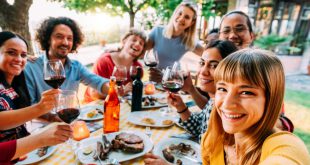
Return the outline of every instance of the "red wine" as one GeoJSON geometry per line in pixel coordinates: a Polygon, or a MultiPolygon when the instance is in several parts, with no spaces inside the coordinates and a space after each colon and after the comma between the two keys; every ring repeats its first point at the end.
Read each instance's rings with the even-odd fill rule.
{"type": "Polygon", "coordinates": [[[157,66],[157,62],[152,62],[150,63],[145,63],[146,66],[151,67],[156,67],[157,66]]]}
{"type": "Polygon", "coordinates": [[[133,81],[138,77],[136,75],[130,75],[131,80],[133,81]]]}
{"type": "Polygon", "coordinates": [[[45,78],[44,81],[50,86],[55,89],[59,88],[65,80],[65,77],[63,76],[53,76],[51,77],[45,78]]]}
{"type": "Polygon", "coordinates": [[[175,93],[179,91],[182,87],[183,86],[179,83],[175,82],[167,82],[163,84],[162,83],[163,88],[171,92],[175,93]]]}
{"type": "Polygon", "coordinates": [[[123,82],[123,80],[116,80],[117,87],[118,86],[122,86],[123,82]]]}
{"type": "Polygon", "coordinates": [[[80,113],[78,109],[74,108],[65,108],[67,109],[63,109],[57,112],[57,113],[60,118],[61,119],[66,123],[70,124],[73,121],[78,117],[80,113]]]}

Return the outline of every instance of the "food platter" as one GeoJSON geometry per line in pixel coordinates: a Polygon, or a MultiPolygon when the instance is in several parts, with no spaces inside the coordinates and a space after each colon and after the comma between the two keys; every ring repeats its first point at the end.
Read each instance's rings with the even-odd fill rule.
{"type": "MultiPolygon", "coordinates": [[[[145,134],[144,133],[135,131],[136,132],[126,131],[126,133],[129,133],[134,134],[138,136],[142,139],[144,144],[144,148],[142,152],[136,153],[129,153],[122,151],[119,150],[115,151],[114,150],[109,153],[108,158],[107,160],[101,160],[102,164],[109,164],[109,160],[114,159],[118,160],[118,162],[121,162],[133,159],[144,155],[148,152],[153,148],[153,144],[150,138],[145,134]]],[[[86,164],[99,164],[99,160],[95,160],[93,157],[94,154],[92,153],[85,155],[84,151],[87,149],[91,148],[93,150],[97,149],[96,148],[97,142],[102,142],[102,137],[101,135],[99,136],[91,137],[80,141],[80,147],[77,149],[76,154],[81,163],[86,164]]],[[[114,132],[116,133],[105,134],[107,138],[107,140],[111,141],[118,135],[123,132],[114,132]]]]}
{"type": "Polygon", "coordinates": [[[46,154],[41,157],[37,154],[38,150],[38,149],[35,150],[27,154],[27,158],[25,160],[17,162],[16,164],[18,165],[22,165],[35,163],[45,159],[50,156],[57,150],[57,146],[52,146],[48,147],[46,154]]]}

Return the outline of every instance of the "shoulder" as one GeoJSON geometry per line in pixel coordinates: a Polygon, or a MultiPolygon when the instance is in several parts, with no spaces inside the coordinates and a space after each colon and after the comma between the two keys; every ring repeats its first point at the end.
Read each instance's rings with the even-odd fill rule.
{"type": "Polygon", "coordinates": [[[283,131],[272,134],[268,137],[263,144],[262,148],[261,161],[264,161],[271,162],[275,159],[278,161],[284,161],[293,160],[294,162],[298,162],[302,164],[306,162],[310,162],[309,154],[305,145],[303,141],[295,135],[289,132],[283,131]]]}

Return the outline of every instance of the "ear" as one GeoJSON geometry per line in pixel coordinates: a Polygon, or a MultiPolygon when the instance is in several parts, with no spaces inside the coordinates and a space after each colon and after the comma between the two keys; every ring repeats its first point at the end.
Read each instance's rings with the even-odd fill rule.
{"type": "Polygon", "coordinates": [[[254,33],[252,32],[250,32],[250,37],[251,35],[252,43],[254,41],[256,37],[254,33]]]}

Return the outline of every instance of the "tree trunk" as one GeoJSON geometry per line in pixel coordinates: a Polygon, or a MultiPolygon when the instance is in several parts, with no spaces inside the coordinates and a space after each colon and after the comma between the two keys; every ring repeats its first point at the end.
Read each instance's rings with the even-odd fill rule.
{"type": "Polygon", "coordinates": [[[11,31],[19,34],[25,38],[29,45],[28,53],[33,55],[33,51],[31,42],[31,38],[29,30],[28,22],[29,18],[29,9],[31,5],[33,2],[33,0],[15,0],[15,1],[13,5],[8,4],[6,0],[0,0],[0,26],[4,32],[5,30],[10,31],[11,31]]]}
{"type": "Polygon", "coordinates": [[[133,12],[129,12],[130,20],[130,28],[134,27],[134,25],[135,13],[133,12]]]}

